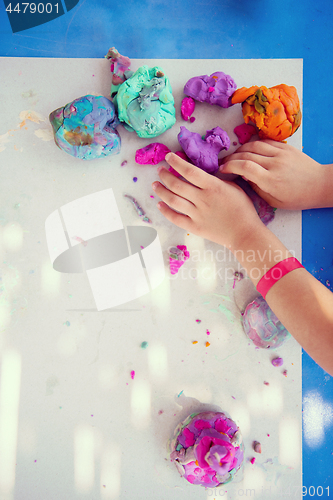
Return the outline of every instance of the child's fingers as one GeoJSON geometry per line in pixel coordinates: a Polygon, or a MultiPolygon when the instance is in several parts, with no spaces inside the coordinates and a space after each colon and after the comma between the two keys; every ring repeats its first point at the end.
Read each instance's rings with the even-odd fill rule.
{"type": "Polygon", "coordinates": [[[192,222],[191,218],[186,215],[176,212],[170,208],[167,204],[163,202],[159,202],[157,205],[158,208],[164,217],[179,227],[186,230],[190,230],[192,222]]]}
{"type": "Polygon", "coordinates": [[[277,152],[277,149],[284,149],[287,145],[276,141],[270,140],[259,140],[255,141],[249,142],[239,147],[236,151],[236,153],[241,152],[248,152],[261,155],[261,156],[272,157],[276,156],[277,152]]]}
{"type": "Polygon", "coordinates": [[[237,159],[232,159],[226,162],[221,169],[222,173],[229,173],[237,174],[258,185],[263,189],[265,189],[265,187],[268,183],[268,178],[269,174],[267,170],[259,165],[258,163],[249,160],[237,159]]]}
{"type": "Polygon", "coordinates": [[[168,153],[165,158],[169,165],[173,167],[177,172],[192,184],[202,189],[204,189],[207,185],[210,175],[194,165],[191,164],[181,158],[177,155],[173,153],[168,153]]]}
{"type": "Polygon", "coordinates": [[[282,142],[269,139],[263,139],[265,140],[254,141],[258,143],[258,144],[262,143],[261,144],[270,146],[273,156],[275,154],[273,153],[274,149],[272,148],[276,148],[281,150],[292,149],[292,146],[288,145],[287,143],[282,141],[282,142]]]}
{"type": "Polygon", "coordinates": [[[222,165],[234,160],[250,161],[255,163],[257,164],[262,168],[266,170],[269,170],[269,168],[272,163],[272,157],[268,157],[260,155],[255,153],[244,151],[238,151],[228,156],[223,158],[222,165]]]}
{"type": "Polygon", "coordinates": [[[177,195],[181,196],[181,197],[194,203],[198,193],[200,190],[199,188],[185,181],[173,174],[165,168],[162,168],[158,170],[160,178],[165,186],[172,192],[177,195]]]}
{"type": "Polygon", "coordinates": [[[152,184],[153,189],[156,193],[167,205],[173,209],[186,215],[191,215],[195,208],[194,204],[190,201],[176,194],[165,187],[159,182],[157,181],[152,184]]]}

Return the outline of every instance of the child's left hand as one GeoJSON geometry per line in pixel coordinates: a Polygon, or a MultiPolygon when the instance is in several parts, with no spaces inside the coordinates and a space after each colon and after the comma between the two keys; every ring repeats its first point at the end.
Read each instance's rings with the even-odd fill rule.
{"type": "Polygon", "coordinates": [[[233,251],[239,247],[241,240],[262,224],[251,201],[239,186],[231,182],[223,181],[207,173],[172,153],[170,153],[165,157],[168,162],[187,182],[177,177],[164,168],[159,168],[159,175],[164,184],[155,181],[152,186],[155,192],[164,201],[157,204],[158,208],[167,219],[183,229],[227,247],[233,251]]]}

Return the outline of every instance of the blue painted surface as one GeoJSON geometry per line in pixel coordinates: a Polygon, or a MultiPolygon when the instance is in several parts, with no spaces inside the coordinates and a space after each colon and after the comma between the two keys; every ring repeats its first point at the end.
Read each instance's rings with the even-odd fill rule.
{"type": "MultiPolygon", "coordinates": [[[[115,45],[120,52],[134,58],[303,58],[304,64],[303,113],[303,151],[321,163],[333,163],[333,150],[331,110],[333,63],[333,2],[329,0],[304,0],[297,2],[290,0],[176,0],[163,0],[132,2],[113,4],[108,0],[82,0],[66,14],[46,24],[13,34],[3,4],[0,0],[0,55],[23,57],[103,57],[110,46],[115,45]]],[[[303,466],[305,486],[330,486],[333,496],[333,424],[328,413],[333,409],[333,380],[304,353],[303,358],[303,394],[321,402],[326,416],[325,425],[326,438],[320,446],[313,447],[303,438],[303,466]]],[[[333,209],[303,211],[303,261],[306,268],[332,290],[333,278],[333,209]]],[[[326,489],[322,498],[327,497],[326,489]]],[[[308,407],[304,405],[305,413],[308,407]]]]}

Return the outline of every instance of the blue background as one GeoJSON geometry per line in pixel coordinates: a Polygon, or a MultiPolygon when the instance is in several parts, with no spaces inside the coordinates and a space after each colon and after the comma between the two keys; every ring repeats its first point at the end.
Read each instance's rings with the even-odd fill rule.
{"type": "MultiPolygon", "coordinates": [[[[303,58],[304,69],[303,104],[303,151],[322,164],[333,163],[333,143],[332,136],[331,101],[333,93],[333,0],[174,0],[132,1],[115,3],[105,0],[82,0],[69,12],[48,23],[13,34],[2,0],[0,0],[0,56],[28,57],[103,58],[110,46],[115,46],[119,52],[132,58],[227,58],[303,58]]],[[[318,279],[332,290],[333,280],[333,209],[303,211],[303,265],[318,279]]],[[[320,446],[311,448],[303,438],[303,485],[308,486],[332,487],[329,495],[333,497],[333,422],[329,420],[325,430],[325,442],[320,446]]],[[[321,399],[326,415],[333,411],[333,379],[312,361],[307,354],[303,352],[303,397],[311,394],[321,399]]],[[[328,497],[325,488],[323,498],[328,497]]]]}

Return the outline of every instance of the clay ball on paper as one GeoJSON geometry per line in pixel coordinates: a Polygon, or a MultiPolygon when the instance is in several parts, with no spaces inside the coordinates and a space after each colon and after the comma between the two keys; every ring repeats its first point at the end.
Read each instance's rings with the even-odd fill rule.
{"type": "Polygon", "coordinates": [[[222,72],[216,72],[208,76],[209,75],[204,75],[191,78],[185,85],[184,92],[187,96],[192,97],[194,100],[220,106],[224,108],[227,108],[232,105],[231,97],[237,88],[236,84],[232,77],[222,72]]]}
{"type": "Polygon", "coordinates": [[[267,303],[262,297],[258,297],[247,306],[243,315],[243,324],[244,330],[248,338],[254,343],[256,347],[274,349],[281,346],[284,342],[290,338],[290,334],[282,324],[270,308],[267,303]]]}
{"type": "Polygon", "coordinates": [[[54,139],[59,148],[78,159],[89,160],[116,154],[120,152],[121,140],[116,128],[120,123],[117,117],[113,103],[108,99],[102,96],[85,95],[55,110],[48,116],[53,129],[54,139]]]}
{"type": "Polygon", "coordinates": [[[170,460],[174,462],[181,476],[194,485],[213,488],[230,482],[243,464],[244,448],[240,431],[236,423],[221,412],[203,412],[190,414],[175,430],[174,437],[170,444],[170,460]]]}
{"type": "Polygon", "coordinates": [[[221,150],[228,150],[230,146],[230,140],[228,134],[219,127],[216,127],[207,131],[204,139],[203,140],[199,133],[191,132],[185,127],[181,125],[177,140],[187,156],[195,165],[208,173],[214,174],[219,170],[218,155],[221,150]]]}
{"type": "Polygon", "coordinates": [[[244,120],[247,125],[250,122],[256,125],[260,139],[270,139],[278,141],[283,141],[295,133],[300,126],[302,117],[299,99],[296,88],[285,84],[281,84],[270,88],[254,86],[249,88],[243,87],[235,91],[232,97],[232,104],[242,103],[242,111],[244,120]]]}
{"type": "Polygon", "coordinates": [[[118,114],[120,120],[128,130],[136,132],[139,137],[146,138],[150,138],[155,137],[163,133],[174,125],[176,121],[176,114],[172,92],[172,88],[168,79],[164,74],[162,68],[156,66],[151,68],[147,66],[142,66],[129,78],[121,84],[115,97],[114,101],[118,114]]]}

